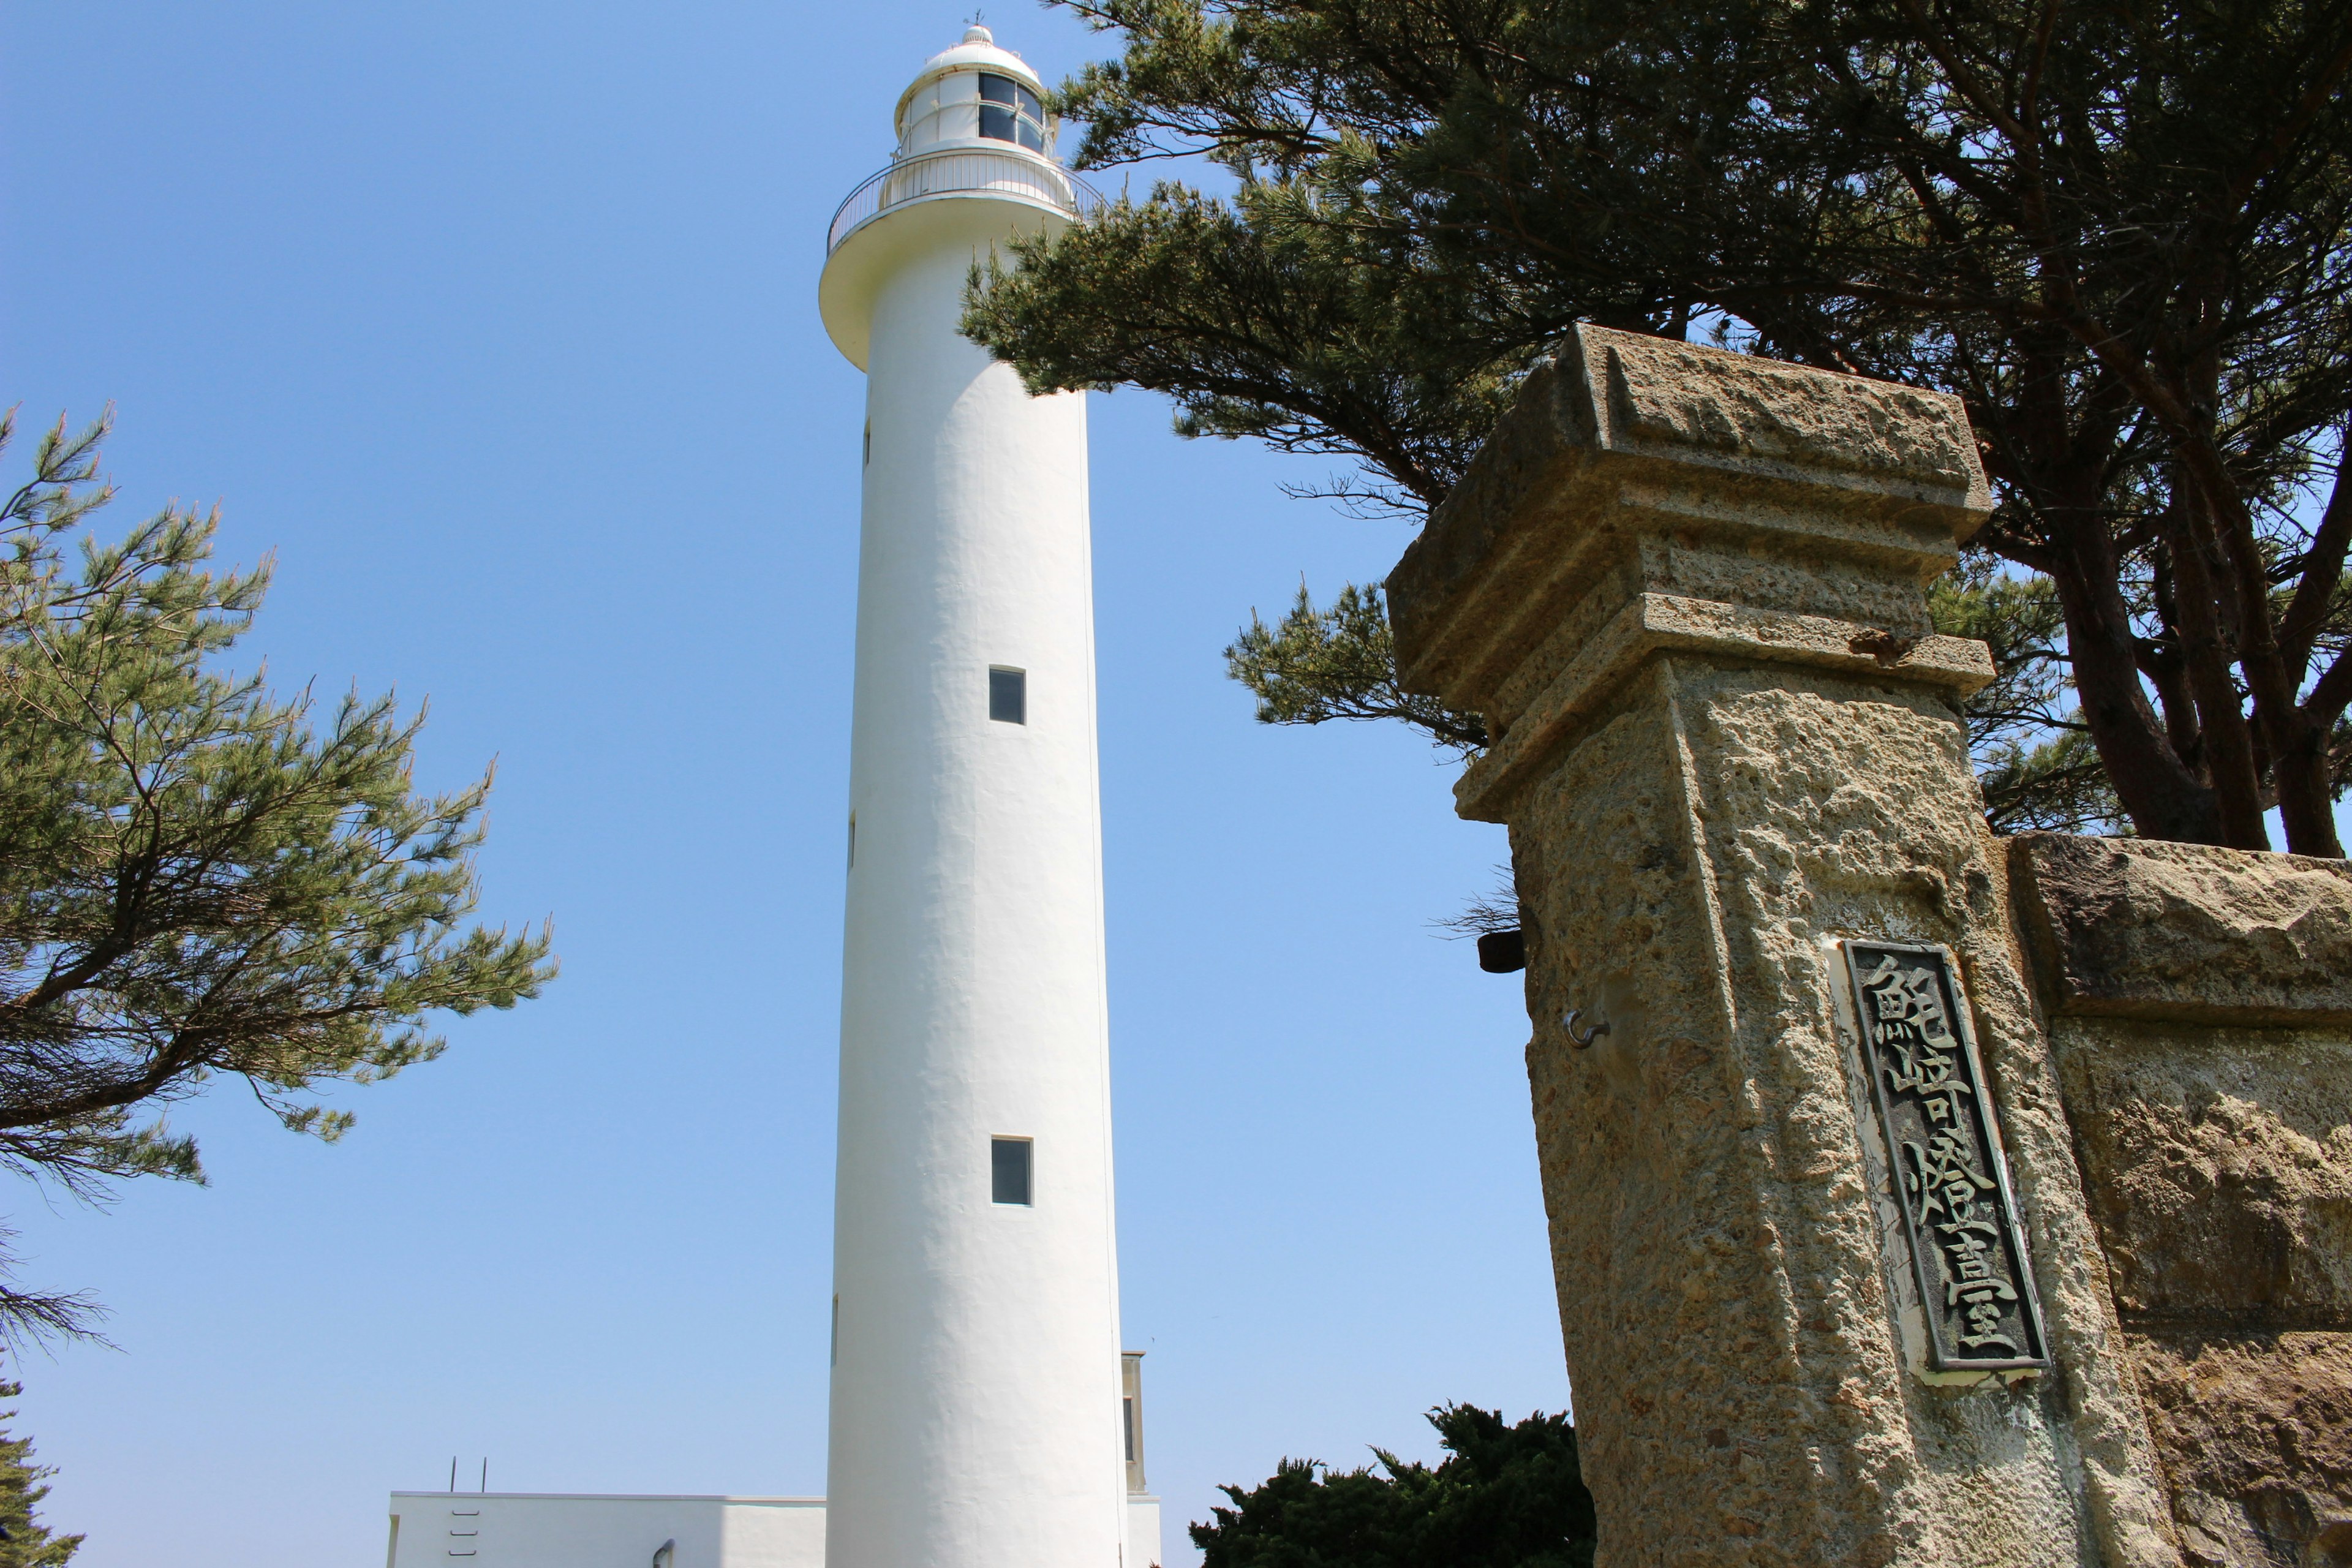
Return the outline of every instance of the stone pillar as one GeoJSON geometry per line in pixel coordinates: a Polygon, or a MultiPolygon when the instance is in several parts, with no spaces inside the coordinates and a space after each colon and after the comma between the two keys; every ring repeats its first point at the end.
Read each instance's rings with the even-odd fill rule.
{"type": "Polygon", "coordinates": [[[1387,584],[1405,685],[1484,714],[1494,742],[1456,786],[1463,816],[1508,824],[1528,950],[1529,1072],[1566,1346],[1603,1564],[2177,1564],[2179,1560],[2068,1138],[2056,1070],[2005,921],[2006,868],[1984,827],[1955,700],[1991,677],[1982,645],[1934,635],[1923,591],[1988,509],[1966,416],[1953,399],[1680,343],[1584,328],[1544,367],[1387,584]],[[1999,1144],[1941,1210],[1932,1113],[2005,1147],[2009,1193],[1998,1192],[1999,1144]],[[1913,1039],[1894,1005],[1901,987],[1924,1008],[1946,1082],[1926,1088],[1870,1054],[1913,1039]],[[1944,1281],[1966,1231],[1988,1238],[1990,1279],[1944,1281]],[[1893,943],[1851,958],[1842,941],[1893,943]]]}

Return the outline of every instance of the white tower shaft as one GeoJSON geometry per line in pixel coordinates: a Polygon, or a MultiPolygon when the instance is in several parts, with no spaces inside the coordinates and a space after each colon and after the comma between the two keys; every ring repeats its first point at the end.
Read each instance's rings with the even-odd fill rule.
{"type": "MultiPolygon", "coordinates": [[[[1041,157],[1008,146],[895,164],[876,216],[838,240],[824,281],[827,325],[868,374],[844,993],[827,1542],[828,1568],[1120,1568],[1125,1512],[1108,1099],[1085,412],[1082,395],[1029,396],[1015,374],[956,331],[966,270],[1010,236],[1063,220],[1034,196],[1060,177],[1041,157]],[[990,157],[1036,164],[1046,182],[984,182],[990,157]]],[[[975,52],[969,43],[927,66],[919,108],[936,143],[942,99],[975,89],[940,64],[975,52]]]]}

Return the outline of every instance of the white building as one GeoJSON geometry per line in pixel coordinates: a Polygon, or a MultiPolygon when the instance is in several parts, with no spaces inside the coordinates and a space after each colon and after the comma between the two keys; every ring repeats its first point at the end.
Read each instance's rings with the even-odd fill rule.
{"type": "Polygon", "coordinates": [[[397,1491],[392,1494],[387,1568],[822,1568],[825,1551],[825,1506],[822,1499],[397,1491]]]}
{"type": "Polygon", "coordinates": [[[1143,1491],[1138,1359],[1120,1355],[1111,1159],[1085,399],[1079,394],[1032,398],[1014,374],[957,332],[966,275],[1015,236],[1055,230],[1094,199],[1057,164],[1036,74],[978,26],[925,65],[898,103],[893,160],[845,202],[830,227],[819,304],[833,342],[868,375],[850,800],[827,1500],[395,1494],[392,1568],[473,1557],[476,1568],[1151,1568],[1161,1560],[1157,1500],[1143,1491]]]}

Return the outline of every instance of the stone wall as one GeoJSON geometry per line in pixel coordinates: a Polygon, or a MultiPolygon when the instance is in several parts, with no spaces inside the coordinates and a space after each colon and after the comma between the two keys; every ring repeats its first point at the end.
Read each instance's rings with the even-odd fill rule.
{"type": "Polygon", "coordinates": [[[2015,901],[2057,1062],[2074,1147],[2110,1272],[2115,1302],[2168,1479],[2185,1556],[2195,1564],[2352,1563],[2352,864],[2180,845],[2031,835],[2010,846],[2015,901]]]}
{"type": "Polygon", "coordinates": [[[1483,714],[1494,742],[1456,786],[1462,814],[1509,825],[1527,958],[1528,1065],[1562,1321],[1603,1564],[2311,1564],[2352,1563],[2352,866],[2169,845],[2036,836],[2003,844],[1985,830],[1957,703],[1991,676],[1984,647],[1933,633],[1924,591],[1988,509],[1965,414],[1950,398],[1589,327],[1530,377],[1514,409],[1387,582],[1404,684],[1483,714]]]}

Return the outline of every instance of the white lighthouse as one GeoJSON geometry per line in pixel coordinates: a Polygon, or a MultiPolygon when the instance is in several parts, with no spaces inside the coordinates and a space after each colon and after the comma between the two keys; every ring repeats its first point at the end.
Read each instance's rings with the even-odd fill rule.
{"type": "Polygon", "coordinates": [[[833,342],[867,374],[842,1036],[826,1562],[837,1568],[1150,1568],[1158,1542],[1128,1542],[1129,1431],[1123,1429],[1108,1067],[1085,398],[1039,396],[957,331],[967,273],[1014,236],[1052,230],[1076,218],[1084,193],[1056,163],[1035,73],[974,25],[959,46],[929,59],[898,103],[893,161],[845,203],[830,232],[820,303],[833,342]]]}
{"type": "Polygon", "coordinates": [[[1037,76],[979,26],[927,63],[898,100],[892,162],[845,201],[830,226],[819,300],[831,341],[867,375],[843,1008],[827,1497],[499,1492],[446,1490],[391,1493],[389,1568],[476,1561],[501,1568],[1157,1568],[1160,1507],[1144,1484],[1139,1360],[1119,1351],[1108,1088],[1085,400],[1079,394],[1031,398],[1014,374],[957,332],[968,271],[1015,236],[1056,231],[1097,200],[1056,163],[1037,76]]]}

